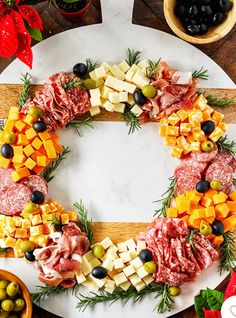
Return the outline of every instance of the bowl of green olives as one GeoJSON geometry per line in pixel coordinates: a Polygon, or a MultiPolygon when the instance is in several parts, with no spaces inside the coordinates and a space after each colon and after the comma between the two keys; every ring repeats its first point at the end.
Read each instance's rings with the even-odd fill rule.
{"type": "Polygon", "coordinates": [[[31,299],[30,294],[26,286],[17,276],[10,272],[4,270],[0,270],[0,318],[32,318],[32,303],[31,299]]]}
{"type": "Polygon", "coordinates": [[[164,0],[164,15],[169,26],[176,35],[188,42],[195,44],[206,44],[218,41],[231,31],[235,24],[236,20],[236,6],[235,1],[231,0],[164,0]]]}

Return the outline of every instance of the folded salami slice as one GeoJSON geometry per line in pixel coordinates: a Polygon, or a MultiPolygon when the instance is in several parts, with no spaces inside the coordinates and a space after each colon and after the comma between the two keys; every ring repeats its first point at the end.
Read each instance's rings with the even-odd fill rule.
{"type": "Polygon", "coordinates": [[[187,191],[194,190],[196,186],[197,182],[199,182],[201,179],[198,174],[196,174],[192,173],[194,174],[189,174],[185,176],[180,177],[177,181],[176,188],[176,194],[178,195],[186,192],[187,191]]]}
{"type": "Polygon", "coordinates": [[[45,197],[47,196],[48,191],[48,187],[46,182],[44,178],[38,175],[31,175],[21,180],[20,183],[28,187],[32,192],[37,190],[38,191],[42,192],[45,197]]]}
{"type": "Polygon", "coordinates": [[[199,162],[203,162],[206,163],[211,161],[215,158],[218,153],[218,149],[216,146],[215,149],[213,151],[209,152],[199,152],[201,153],[192,152],[191,155],[192,159],[193,159],[199,162]]]}
{"type": "Polygon", "coordinates": [[[0,191],[0,213],[7,215],[11,215],[11,212],[9,212],[9,208],[10,210],[9,206],[6,196],[6,191],[0,191]]]}
{"type": "Polygon", "coordinates": [[[26,204],[26,203],[30,202],[31,190],[26,186],[22,184],[16,183],[9,187],[7,191],[6,192],[6,197],[7,203],[9,207],[8,211],[8,215],[14,215],[19,213],[22,212],[26,204]]]}
{"type": "Polygon", "coordinates": [[[217,162],[213,162],[209,167],[206,172],[206,176],[205,177],[207,181],[217,180],[221,182],[222,190],[225,191],[226,191],[227,195],[230,191],[232,186],[233,178],[233,168],[226,163],[225,162],[215,161],[217,162]]]}
{"type": "Polygon", "coordinates": [[[217,155],[215,156],[214,161],[215,162],[217,161],[225,163],[230,164],[230,162],[234,159],[233,155],[224,149],[220,151],[219,151],[217,155]]]}
{"type": "Polygon", "coordinates": [[[0,167],[0,191],[4,191],[8,189],[12,184],[14,184],[11,177],[12,172],[14,172],[14,169],[10,168],[5,169],[5,168],[0,167]]]}

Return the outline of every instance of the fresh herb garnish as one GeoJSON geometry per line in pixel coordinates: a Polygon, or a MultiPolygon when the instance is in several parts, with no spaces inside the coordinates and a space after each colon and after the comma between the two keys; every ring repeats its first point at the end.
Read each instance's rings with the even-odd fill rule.
{"type": "Polygon", "coordinates": [[[233,178],[233,184],[236,188],[236,178],[233,178]]]}
{"type": "Polygon", "coordinates": [[[71,121],[65,126],[68,127],[72,127],[79,136],[81,136],[81,132],[80,130],[82,126],[86,126],[92,128],[92,129],[94,128],[93,125],[93,121],[91,117],[89,117],[82,120],[78,121],[71,121]]]}
{"type": "Polygon", "coordinates": [[[146,70],[146,75],[148,78],[152,78],[153,76],[154,75],[155,75],[159,67],[159,64],[161,60],[161,58],[158,58],[160,59],[156,62],[152,62],[151,60],[148,60],[149,65],[146,70]]]}
{"type": "Polygon", "coordinates": [[[161,199],[154,201],[156,203],[161,203],[161,207],[157,210],[155,210],[154,216],[162,216],[166,217],[167,215],[167,209],[170,205],[172,199],[174,195],[176,185],[176,181],[177,182],[175,177],[170,177],[169,180],[170,182],[167,191],[162,194],[161,199]]]}
{"type": "Polygon", "coordinates": [[[76,286],[69,288],[65,288],[61,286],[37,286],[35,287],[39,290],[34,293],[31,293],[31,297],[33,302],[35,302],[39,304],[44,301],[46,297],[59,295],[60,294],[64,293],[67,295],[70,293],[75,294],[76,289],[78,285],[74,285],[76,286]]]}
{"type": "Polygon", "coordinates": [[[224,271],[228,271],[236,269],[235,268],[235,263],[234,265],[235,258],[235,254],[236,250],[235,243],[236,242],[235,238],[235,234],[231,232],[227,232],[223,234],[223,236],[224,240],[220,246],[221,255],[220,258],[220,264],[219,271],[221,275],[224,271]]]}
{"type": "Polygon", "coordinates": [[[52,221],[48,220],[50,222],[51,222],[50,226],[54,226],[56,231],[62,232],[60,231],[62,231],[63,223],[57,219],[57,217],[55,213],[52,221]]]}
{"type": "Polygon", "coordinates": [[[205,316],[203,309],[203,307],[208,310],[220,310],[224,301],[224,294],[221,292],[207,288],[206,290],[201,290],[199,294],[196,297],[195,295],[194,302],[195,308],[198,318],[204,318],[205,316]]]}
{"type": "Polygon", "coordinates": [[[76,202],[74,203],[74,207],[78,210],[79,216],[80,227],[83,233],[84,231],[87,235],[89,242],[92,243],[93,236],[93,232],[91,224],[92,222],[92,218],[90,219],[88,219],[88,213],[81,199],[80,202],[76,202]]]}
{"type": "Polygon", "coordinates": [[[204,70],[203,67],[199,70],[195,70],[192,74],[192,75],[194,78],[198,78],[204,80],[208,80],[209,76],[208,74],[208,70],[204,70]]]}
{"type": "Polygon", "coordinates": [[[77,87],[81,88],[82,86],[82,81],[77,79],[76,80],[76,76],[72,75],[69,79],[65,81],[63,86],[66,92],[71,88],[73,87],[77,87]]]}
{"type": "Polygon", "coordinates": [[[69,154],[71,150],[70,149],[69,147],[64,148],[63,146],[63,150],[58,156],[50,165],[46,167],[43,173],[43,178],[47,181],[45,182],[49,182],[56,176],[52,175],[58,167],[62,161],[66,159],[68,154],[69,154]]]}
{"type": "Polygon", "coordinates": [[[97,62],[96,61],[94,62],[89,58],[87,58],[86,61],[87,70],[87,74],[91,72],[97,68],[97,66],[98,68],[100,64],[97,62]]]}
{"type": "Polygon", "coordinates": [[[226,107],[235,102],[235,99],[233,98],[227,98],[223,99],[223,98],[221,99],[217,98],[212,95],[204,95],[205,99],[206,98],[209,105],[223,108],[226,107]]]}
{"type": "Polygon", "coordinates": [[[129,126],[129,129],[128,134],[132,134],[137,130],[141,129],[141,125],[139,121],[141,118],[135,115],[131,110],[129,106],[126,106],[124,111],[123,116],[126,122],[126,126],[129,126]]]}
{"type": "Polygon", "coordinates": [[[138,64],[139,62],[140,56],[142,52],[140,51],[136,51],[132,49],[132,50],[128,48],[128,59],[125,61],[130,65],[128,66],[132,66],[134,64],[138,64]]]}
{"type": "Polygon", "coordinates": [[[6,253],[11,249],[7,247],[5,248],[0,248],[0,255],[2,255],[6,253]]]}
{"type": "Polygon", "coordinates": [[[26,74],[22,75],[21,81],[23,82],[23,87],[19,98],[18,105],[20,109],[21,109],[27,100],[29,99],[30,95],[30,85],[31,77],[27,72],[26,74]]]}
{"type": "Polygon", "coordinates": [[[126,291],[119,289],[116,290],[111,294],[107,292],[103,291],[98,294],[94,293],[91,293],[92,296],[85,296],[81,294],[78,295],[80,296],[76,296],[78,299],[77,307],[80,311],[84,311],[88,308],[94,308],[96,304],[104,302],[111,302],[110,305],[111,305],[117,301],[121,301],[124,307],[129,301],[136,303],[142,301],[144,297],[152,293],[156,293],[155,298],[161,297],[158,303],[155,307],[155,309],[158,313],[162,313],[166,311],[170,311],[172,307],[173,302],[174,302],[171,298],[169,291],[169,286],[165,284],[155,284],[147,286],[142,290],[138,291],[134,288],[130,288],[126,291]]]}
{"type": "Polygon", "coordinates": [[[234,141],[229,141],[227,134],[226,136],[220,138],[217,142],[217,143],[219,150],[223,150],[224,149],[234,156],[236,156],[236,142],[234,141]]]}

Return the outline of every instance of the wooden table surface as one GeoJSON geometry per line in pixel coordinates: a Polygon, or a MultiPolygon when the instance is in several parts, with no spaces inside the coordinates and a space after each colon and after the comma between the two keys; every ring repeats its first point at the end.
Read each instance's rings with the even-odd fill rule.
{"type": "MultiPolygon", "coordinates": [[[[79,22],[70,23],[63,18],[52,5],[48,6],[48,2],[39,3],[36,7],[42,18],[44,27],[43,37],[44,39],[63,31],[76,27],[98,23],[102,22],[99,0],[93,0],[93,3],[88,13],[79,22]]],[[[228,35],[218,42],[207,45],[199,46],[197,47],[204,52],[223,68],[227,74],[231,77],[234,82],[236,82],[236,64],[234,60],[236,53],[236,25],[228,35]]],[[[166,23],[165,20],[162,9],[163,0],[135,0],[133,16],[133,23],[158,29],[172,34],[172,32],[166,23]]],[[[36,306],[34,306],[33,318],[55,318],[58,317],[36,306]]],[[[172,318],[196,318],[195,308],[191,307],[179,314],[172,316],[172,318]]],[[[8,59],[0,58],[0,73],[10,64],[13,59],[8,59]]],[[[219,286],[218,290],[224,291],[229,280],[228,278],[219,286]]],[[[87,317],[85,313],[83,317],[87,317]]]]}

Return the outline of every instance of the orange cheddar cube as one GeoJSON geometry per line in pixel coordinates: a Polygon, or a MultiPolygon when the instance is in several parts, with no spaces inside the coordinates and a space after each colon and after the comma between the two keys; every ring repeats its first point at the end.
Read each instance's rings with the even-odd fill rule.
{"type": "Polygon", "coordinates": [[[15,170],[22,168],[24,165],[24,163],[13,163],[15,170]]]}
{"type": "Polygon", "coordinates": [[[201,130],[199,131],[193,131],[193,138],[198,142],[203,142],[205,139],[205,135],[203,131],[201,130]]]}
{"type": "Polygon", "coordinates": [[[29,240],[33,242],[35,246],[42,247],[46,247],[48,243],[48,236],[43,234],[40,234],[40,235],[32,237],[31,236],[29,240]]]}
{"type": "Polygon", "coordinates": [[[33,151],[35,152],[31,155],[31,159],[34,159],[32,160],[37,161],[37,157],[40,156],[42,156],[42,153],[36,150],[37,151],[33,151]]]}
{"type": "Polygon", "coordinates": [[[13,151],[14,155],[23,155],[23,146],[13,146],[13,151]]]}
{"type": "Polygon", "coordinates": [[[233,191],[235,192],[231,192],[229,195],[229,198],[234,201],[236,201],[236,191],[233,191]]]}
{"type": "Polygon", "coordinates": [[[30,140],[34,139],[37,135],[36,131],[32,128],[31,128],[27,130],[26,129],[25,134],[28,139],[29,140],[30,140]]]}
{"type": "Polygon", "coordinates": [[[187,133],[191,132],[191,130],[192,128],[190,123],[181,123],[180,126],[180,133],[187,133]]]}
{"type": "Polygon", "coordinates": [[[25,147],[24,147],[23,151],[27,157],[30,157],[34,152],[34,148],[29,144],[25,147]]]}
{"type": "Polygon", "coordinates": [[[229,209],[228,205],[225,203],[220,203],[221,204],[217,204],[215,207],[216,217],[220,219],[225,218],[226,218],[230,210],[229,209]]]}
{"type": "Polygon", "coordinates": [[[178,117],[179,117],[182,122],[186,119],[187,119],[188,115],[188,113],[183,109],[181,109],[176,112],[176,113],[178,117]]]}
{"type": "Polygon", "coordinates": [[[22,239],[17,239],[16,243],[14,248],[19,251],[21,251],[21,245],[23,241],[22,239]]]}
{"type": "Polygon", "coordinates": [[[8,119],[11,120],[15,121],[20,119],[20,115],[19,110],[18,108],[18,112],[10,112],[8,116],[8,119]]]}
{"type": "Polygon", "coordinates": [[[203,121],[211,120],[211,114],[209,110],[204,110],[206,111],[203,111],[202,115],[203,113],[203,121]]]}
{"type": "Polygon", "coordinates": [[[10,225],[5,225],[3,228],[3,232],[5,236],[11,236],[13,237],[15,233],[16,229],[16,228],[10,225]]]}
{"type": "Polygon", "coordinates": [[[224,232],[233,231],[235,229],[236,223],[236,215],[231,215],[231,216],[225,219],[222,219],[221,221],[224,225],[224,232]]]}
{"type": "Polygon", "coordinates": [[[184,212],[189,212],[190,210],[191,201],[186,199],[182,199],[184,200],[178,200],[180,201],[176,202],[176,207],[178,211],[179,215],[180,214],[184,212]]]}
{"type": "Polygon", "coordinates": [[[69,217],[68,213],[62,213],[60,216],[62,224],[68,224],[69,222],[69,217]]]}
{"type": "Polygon", "coordinates": [[[43,142],[45,149],[47,153],[48,158],[51,159],[55,159],[57,156],[57,154],[53,144],[52,140],[48,139],[50,140],[47,140],[43,142]]]}
{"type": "Polygon", "coordinates": [[[199,110],[204,111],[206,108],[207,110],[207,100],[203,94],[200,94],[195,100],[193,104],[194,109],[195,108],[198,108],[199,110]]]}
{"type": "Polygon", "coordinates": [[[217,204],[226,202],[227,198],[228,198],[227,194],[226,194],[222,191],[221,191],[217,194],[213,195],[213,200],[214,204],[217,204]]]}
{"type": "Polygon", "coordinates": [[[68,211],[69,220],[72,221],[78,221],[78,213],[74,211],[68,211]]]}
{"type": "Polygon", "coordinates": [[[23,121],[29,125],[29,126],[33,126],[32,125],[37,119],[28,114],[27,114],[23,120],[23,121]]]}
{"type": "Polygon", "coordinates": [[[217,194],[217,191],[213,189],[210,188],[206,193],[205,191],[205,196],[210,198],[214,198],[212,197],[217,194]]]}
{"type": "Polygon", "coordinates": [[[41,133],[38,133],[38,134],[42,141],[46,141],[47,140],[51,138],[49,137],[51,137],[49,132],[47,130],[41,133]]]}
{"type": "Polygon", "coordinates": [[[14,124],[16,125],[14,125],[18,132],[22,132],[24,129],[26,125],[25,123],[20,120],[19,120],[14,124]]]}
{"type": "Polygon", "coordinates": [[[224,133],[224,131],[218,127],[217,126],[214,130],[208,137],[211,141],[216,142],[221,138],[224,133]]]}
{"type": "Polygon", "coordinates": [[[207,218],[214,217],[214,219],[216,214],[215,213],[215,208],[212,206],[205,208],[205,217],[207,218]]]}
{"type": "Polygon", "coordinates": [[[212,119],[215,121],[220,122],[222,122],[224,118],[224,114],[221,113],[217,111],[214,111],[212,115],[212,119]]]}
{"type": "Polygon", "coordinates": [[[175,208],[168,208],[167,211],[167,217],[170,218],[174,218],[178,217],[178,210],[175,208]]]}
{"type": "Polygon", "coordinates": [[[43,225],[43,234],[47,235],[53,232],[51,232],[53,225],[48,222],[45,222],[43,225]]]}
{"type": "Polygon", "coordinates": [[[36,162],[30,158],[28,158],[24,163],[25,166],[30,170],[31,170],[36,166],[36,162]]]}
{"type": "Polygon", "coordinates": [[[13,182],[17,182],[23,178],[29,176],[30,174],[30,172],[28,168],[27,167],[23,167],[23,168],[18,169],[11,174],[11,175],[13,182]]]}
{"type": "Polygon", "coordinates": [[[37,165],[39,166],[46,167],[47,165],[47,157],[45,156],[38,156],[37,159],[37,165]]]}
{"type": "Polygon", "coordinates": [[[180,146],[178,147],[184,148],[186,146],[187,142],[184,136],[181,136],[176,139],[177,146],[180,146]]]}
{"type": "Polygon", "coordinates": [[[25,162],[26,158],[27,157],[22,154],[17,154],[15,155],[14,155],[13,159],[13,163],[17,163],[21,164],[25,162]]]}
{"type": "Polygon", "coordinates": [[[198,219],[193,216],[195,215],[190,215],[188,221],[188,225],[193,228],[198,229],[200,227],[201,219],[198,219]]]}
{"type": "Polygon", "coordinates": [[[198,110],[194,110],[190,111],[188,115],[189,123],[193,125],[199,123],[203,121],[203,118],[202,111],[198,110]]]}
{"type": "Polygon", "coordinates": [[[169,137],[165,137],[165,141],[164,139],[165,145],[170,146],[175,146],[176,144],[176,137],[172,137],[168,136],[169,137]]]}
{"type": "Polygon", "coordinates": [[[4,168],[8,168],[12,160],[10,159],[4,158],[4,157],[0,155],[0,167],[4,168]]]}
{"type": "Polygon", "coordinates": [[[57,154],[60,154],[64,149],[64,147],[60,144],[56,142],[52,143],[54,144],[54,148],[55,148],[57,154]]]}
{"type": "Polygon", "coordinates": [[[172,113],[168,118],[169,125],[170,124],[173,126],[177,125],[180,121],[180,120],[179,116],[175,113],[172,113]]]}
{"type": "Polygon", "coordinates": [[[22,218],[22,226],[20,226],[24,229],[27,229],[31,227],[31,220],[29,219],[24,218],[23,220],[22,218]]]}
{"type": "Polygon", "coordinates": [[[204,208],[197,208],[199,209],[194,209],[191,214],[195,219],[202,219],[206,217],[206,209],[204,208]]]}
{"type": "Polygon", "coordinates": [[[52,133],[51,136],[51,138],[53,142],[57,142],[59,138],[59,137],[57,133],[52,133]]]}
{"type": "Polygon", "coordinates": [[[174,146],[171,152],[171,155],[172,157],[181,158],[183,151],[183,149],[179,147],[175,146],[175,148],[174,146]]]}
{"type": "Polygon", "coordinates": [[[13,131],[14,125],[15,125],[15,121],[10,119],[7,119],[4,126],[4,130],[5,132],[8,131],[10,132],[13,131]]]}
{"type": "Polygon", "coordinates": [[[42,145],[42,141],[37,137],[36,137],[31,144],[36,150],[39,150],[42,145]]]}
{"type": "Polygon", "coordinates": [[[179,136],[179,127],[171,126],[167,126],[166,129],[166,135],[169,136],[179,136]]]}
{"type": "Polygon", "coordinates": [[[32,215],[31,220],[31,222],[33,226],[37,225],[42,224],[42,219],[40,214],[34,214],[36,215],[32,215]]]}
{"type": "Polygon", "coordinates": [[[37,236],[42,234],[43,232],[43,225],[37,225],[35,226],[31,226],[30,229],[30,235],[33,236],[37,236]]]}
{"type": "Polygon", "coordinates": [[[201,205],[207,208],[208,207],[215,205],[214,204],[212,199],[206,196],[202,197],[201,201],[201,205]]]}
{"type": "Polygon", "coordinates": [[[42,214],[41,218],[42,216],[42,222],[43,224],[47,223],[51,223],[53,220],[53,215],[51,214],[42,214]]]}
{"type": "Polygon", "coordinates": [[[22,134],[19,134],[17,137],[17,143],[15,144],[25,146],[29,144],[29,141],[26,135],[22,134]]]}
{"type": "Polygon", "coordinates": [[[166,136],[166,126],[160,126],[159,129],[159,135],[163,137],[166,136]]]}
{"type": "Polygon", "coordinates": [[[41,166],[36,165],[32,170],[37,174],[41,174],[39,173],[44,172],[42,171],[46,168],[41,166]]]}
{"type": "Polygon", "coordinates": [[[201,143],[199,142],[191,142],[190,145],[190,150],[193,152],[200,152],[201,150],[201,143]]]}
{"type": "Polygon", "coordinates": [[[218,124],[218,128],[219,128],[224,132],[226,132],[228,127],[228,126],[225,122],[221,122],[218,124]]]}
{"type": "Polygon", "coordinates": [[[6,216],[5,223],[7,225],[13,226],[14,228],[15,225],[14,218],[9,216],[6,216]]]}
{"type": "Polygon", "coordinates": [[[14,247],[16,243],[16,239],[12,237],[7,237],[5,240],[5,245],[8,247],[13,248],[14,247]]]}
{"type": "Polygon", "coordinates": [[[168,118],[166,117],[164,117],[160,119],[160,123],[164,125],[168,125],[168,118]]]}
{"type": "Polygon", "coordinates": [[[48,203],[43,203],[45,204],[41,204],[39,207],[42,213],[45,214],[50,214],[51,213],[51,209],[48,203]]]}
{"type": "Polygon", "coordinates": [[[15,237],[16,239],[21,238],[27,238],[28,236],[27,229],[20,228],[16,228],[15,235],[15,237]]]}
{"type": "Polygon", "coordinates": [[[226,201],[227,206],[230,212],[236,212],[236,201],[226,201]]]}

